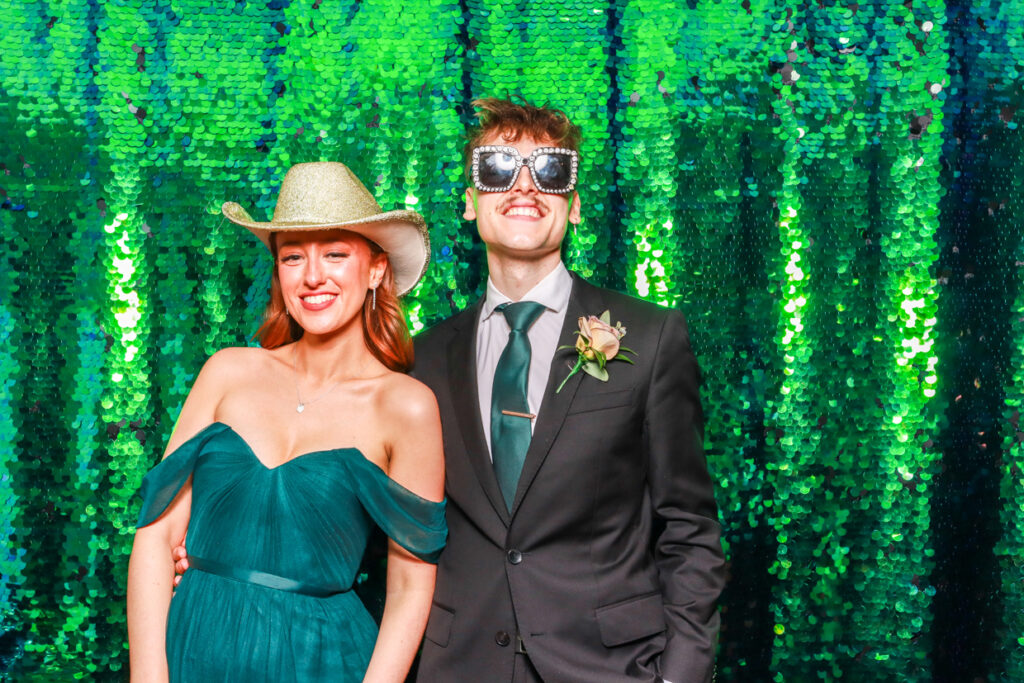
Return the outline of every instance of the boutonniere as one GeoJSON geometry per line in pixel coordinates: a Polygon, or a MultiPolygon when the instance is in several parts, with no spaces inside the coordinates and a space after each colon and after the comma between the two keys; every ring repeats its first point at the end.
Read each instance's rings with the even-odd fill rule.
{"type": "Polygon", "coordinates": [[[608,381],[609,375],[605,365],[613,359],[622,360],[632,364],[632,360],[619,353],[626,352],[636,355],[635,351],[620,345],[620,339],[626,335],[626,328],[618,321],[614,326],[610,324],[610,313],[606,310],[600,317],[592,316],[578,318],[579,331],[575,332],[577,339],[574,346],[563,345],[559,349],[575,349],[577,353],[577,360],[570,372],[557,388],[556,393],[560,391],[568,380],[581,370],[603,382],[608,381]]]}

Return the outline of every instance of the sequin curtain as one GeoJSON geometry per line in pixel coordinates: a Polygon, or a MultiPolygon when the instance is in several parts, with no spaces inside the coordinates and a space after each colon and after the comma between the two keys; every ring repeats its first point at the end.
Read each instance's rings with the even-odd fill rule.
{"type": "Polygon", "coordinates": [[[387,208],[414,208],[429,217],[433,265],[407,304],[416,331],[468,304],[481,292],[482,258],[474,227],[461,221],[461,138],[474,96],[516,94],[562,106],[584,129],[581,191],[584,220],[568,239],[566,261],[588,278],[685,311],[703,368],[709,462],[716,480],[732,575],[722,606],[719,681],[1024,681],[1024,425],[1024,254],[1022,243],[1024,0],[823,2],[676,0],[549,1],[341,0],[246,2],[0,1],[0,499],[0,671],[11,680],[121,679],[126,667],[124,584],[140,479],[160,455],[181,403],[205,356],[225,345],[248,343],[266,298],[270,264],[260,244],[217,214],[226,198],[268,214],[283,171],[295,161],[347,161],[387,208]]]}

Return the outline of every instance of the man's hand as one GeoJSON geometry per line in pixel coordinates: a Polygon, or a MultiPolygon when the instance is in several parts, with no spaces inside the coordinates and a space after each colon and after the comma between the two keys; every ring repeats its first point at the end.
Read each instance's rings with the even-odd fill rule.
{"type": "Polygon", "coordinates": [[[174,561],[175,575],[173,580],[173,584],[176,588],[181,580],[182,576],[189,566],[187,558],[187,553],[185,545],[187,534],[182,539],[181,544],[172,549],[172,558],[174,561]]]}

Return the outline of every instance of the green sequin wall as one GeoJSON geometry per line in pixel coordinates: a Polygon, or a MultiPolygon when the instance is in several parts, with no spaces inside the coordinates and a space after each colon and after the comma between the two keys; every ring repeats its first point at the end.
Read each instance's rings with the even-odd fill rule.
{"type": "Polygon", "coordinates": [[[419,209],[432,227],[433,261],[425,280],[406,303],[416,331],[471,303],[482,290],[482,251],[472,226],[461,220],[461,137],[474,97],[515,93],[561,106],[583,127],[582,222],[567,242],[566,261],[587,278],[685,311],[703,368],[708,460],[715,478],[732,575],[724,598],[718,667],[720,681],[1024,681],[1024,286],[1023,204],[1024,0],[826,2],[655,0],[485,2],[481,0],[0,1],[0,530],[0,677],[16,681],[121,680],[126,668],[124,584],[141,477],[159,458],[187,390],[206,356],[222,346],[248,343],[265,303],[271,263],[256,240],[218,216],[224,199],[268,215],[285,168],[299,161],[343,160],[368,184],[383,207],[419,209]]]}

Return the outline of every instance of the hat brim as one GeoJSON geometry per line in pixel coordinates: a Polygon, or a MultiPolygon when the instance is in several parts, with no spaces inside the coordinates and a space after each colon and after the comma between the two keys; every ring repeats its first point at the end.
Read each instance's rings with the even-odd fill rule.
{"type": "Polygon", "coordinates": [[[271,246],[271,234],[279,232],[319,231],[337,229],[344,229],[361,235],[377,244],[388,256],[394,277],[397,295],[401,296],[412,290],[425,273],[430,257],[429,235],[425,221],[419,213],[409,210],[394,210],[352,221],[324,223],[290,222],[262,222],[253,220],[243,207],[235,202],[225,202],[222,206],[222,214],[231,222],[246,228],[260,239],[269,250],[271,246]]]}

